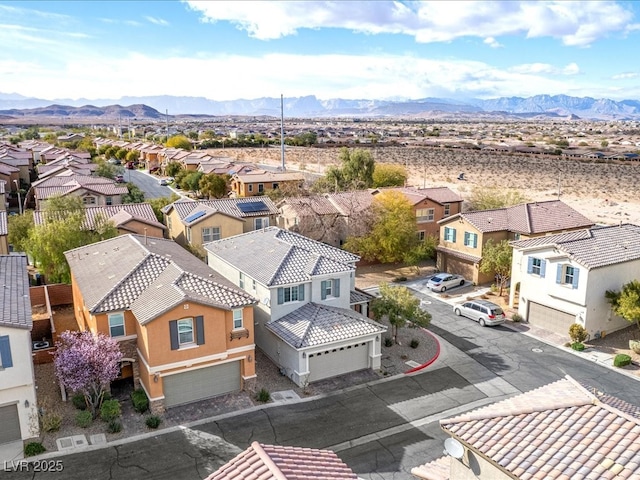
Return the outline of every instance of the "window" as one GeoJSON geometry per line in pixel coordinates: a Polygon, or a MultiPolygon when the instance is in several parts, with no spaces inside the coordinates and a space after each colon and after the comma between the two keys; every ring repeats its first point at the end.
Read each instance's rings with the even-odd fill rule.
{"type": "Polygon", "coordinates": [[[527,273],[535,275],[539,275],[541,277],[545,277],[546,264],[546,260],[538,258],[529,257],[528,262],[527,273]]]}
{"type": "Polygon", "coordinates": [[[252,290],[255,292],[257,289],[257,284],[255,279],[252,279],[252,290]]]}
{"type": "Polygon", "coordinates": [[[178,321],[178,341],[179,345],[189,344],[194,342],[194,336],[193,319],[183,319],[178,321]]]}
{"type": "Polygon", "coordinates": [[[446,203],[448,204],[444,204],[444,217],[446,217],[450,215],[450,204],[446,203]]]}
{"type": "Polygon", "coordinates": [[[299,285],[295,286],[287,287],[282,287],[278,288],[277,292],[278,298],[278,304],[300,301],[304,301],[304,285],[299,285]]]}
{"type": "Polygon", "coordinates": [[[456,241],[456,229],[448,227],[445,227],[444,232],[444,239],[445,241],[455,243],[456,241]]]}
{"type": "Polygon", "coordinates": [[[279,184],[277,183],[273,183],[272,185],[272,189],[276,190],[277,189],[279,188],[279,184]]]}
{"type": "Polygon", "coordinates": [[[332,280],[325,280],[321,282],[321,299],[323,300],[328,297],[332,297],[336,298],[340,296],[340,279],[334,279],[332,280]]]}
{"type": "Polygon", "coordinates": [[[257,230],[268,227],[269,225],[269,218],[267,217],[261,217],[259,218],[255,218],[254,221],[254,229],[257,230]]]}
{"type": "Polygon", "coordinates": [[[11,352],[10,343],[10,338],[7,334],[7,336],[0,336],[0,370],[7,368],[13,367],[11,352]]]}
{"type": "Polygon", "coordinates": [[[239,287],[244,289],[245,283],[245,277],[243,272],[239,272],[239,287]]]}
{"type": "Polygon", "coordinates": [[[124,336],[125,334],[124,317],[124,313],[117,313],[108,315],[109,331],[110,336],[113,337],[124,336]]]}
{"type": "Polygon", "coordinates": [[[165,216],[167,222],[167,226],[169,229],[170,231],[172,228],[172,221],[171,216],[165,216]]]}
{"type": "Polygon", "coordinates": [[[478,237],[476,233],[469,232],[465,232],[464,237],[464,245],[472,248],[476,248],[477,246],[477,237],[478,237]]]}
{"type": "Polygon", "coordinates": [[[233,328],[236,329],[242,329],[243,327],[243,311],[240,309],[236,309],[238,310],[233,310],[233,328]]]}
{"type": "Polygon", "coordinates": [[[514,236],[514,240],[520,240],[521,236],[520,233],[515,233],[514,236]]]}
{"type": "Polygon", "coordinates": [[[579,278],[579,268],[569,265],[558,264],[557,268],[556,283],[569,286],[574,289],[578,288],[579,278]]]}
{"type": "Polygon", "coordinates": [[[88,197],[83,197],[83,204],[86,205],[91,205],[96,204],[96,198],[91,196],[86,196],[88,197]]]}
{"type": "Polygon", "coordinates": [[[186,227],[186,234],[187,240],[190,244],[191,240],[191,227],[186,227]]]}
{"type": "Polygon", "coordinates": [[[258,191],[259,193],[263,193],[264,191],[264,184],[260,183],[258,185],[258,191]]]}
{"type": "Polygon", "coordinates": [[[434,220],[434,208],[430,208],[426,209],[418,209],[416,210],[416,214],[417,222],[433,222],[434,220]]]}
{"type": "Polygon", "coordinates": [[[206,227],[202,229],[202,242],[205,243],[221,239],[220,231],[220,227],[206,227]]]}
{"type": "Polygon", "coordinates": [[[248,192],[253,192],[253,184],[248,184],[248,192]]]}
{"type": "Polygon", "coordinates": [[[425,231],[419,231],[417,232],[418,236],[418,240],[420,241],[424,241],[425,239],[425,231]]]}
{"type": "Polygon", "coordinates": [[[106,203],[106,205],[111,205],[113,204],[112,199],[112,197],[111,196],[107,196],[105,201],[106,203]]]}

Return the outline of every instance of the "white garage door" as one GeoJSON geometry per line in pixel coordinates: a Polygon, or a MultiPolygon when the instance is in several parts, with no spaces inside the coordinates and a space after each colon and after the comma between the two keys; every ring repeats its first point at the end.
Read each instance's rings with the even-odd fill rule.
{"type": "Polygon", "coordinates": [[[576,322],[576,317],[574,315],[533,302],[529,302],[527,319],[529,323],[563,335],[567,335],[569,330],[570,325],[576,322]]]}
{"type": "Polygon", "coordinates": [[[315,353],[309,355],[309,382],[333,377],[350,372],[361,370],[369,368],[368,343],[360,343],[358,344],[315,353]]]}
{"type": "Polygon", "coordinates": [[[8,406],[0,407],[0,444],[8,443],[21,440],[21,433],[17,405],[13,404],[8,406]]]}
{"type": "Polygon", "coordinates": [[[234,361],[225,364],[193,370],[186,372],[163,377],[163,383],[165,398],[165,407],[169,408],[175,406],[207,399],[220,395],[240,390],[241,386],[240,361],[234,361]]]}

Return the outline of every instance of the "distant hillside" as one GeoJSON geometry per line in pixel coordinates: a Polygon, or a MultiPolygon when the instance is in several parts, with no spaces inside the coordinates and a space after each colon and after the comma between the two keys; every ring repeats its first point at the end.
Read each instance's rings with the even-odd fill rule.
{"type": "MultiPolygon", "coordinates": [[[[316,117],[439,118],[459,115],[464,119],[476,116],[482,118],[555,118],[616,119],[627,120],[640,119],[640,100],[618,101],[561,95],[538,95],[531,97],[507,97],[485,100],[476,99],[465,101],[431,98],[404,101],[331,99],[321,100],[314,96],[284,98],[284,114],[288,117],[316,117]]],[[[154,96],[144,97],[125,97],[118,99],[89,100],[85,99],[75,100],[61,99],[52,101],[0,93],[0,115],[8,115],[15,118],[26,117],[114,118],[159,119],[167,115],[252,116],[280,117],[281,103],[280,98],[241,99],[225,101],[216,101],[201,97],[154,96]]]]}

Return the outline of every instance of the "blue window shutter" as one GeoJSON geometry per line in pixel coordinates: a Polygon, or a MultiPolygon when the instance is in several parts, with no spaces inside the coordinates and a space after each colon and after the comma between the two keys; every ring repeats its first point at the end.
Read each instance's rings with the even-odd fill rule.
{"type": "Polygon", "coordinates": [[[204,336],[204,327],[203,316],[197,316],[196,318],[195,316],[196,324],[196,342],[198,345],[202,345],[205,343],[204,336]]]}
{"type": "Polygon", "coordinates": [[[284,290],[281,286],[277,291],[277,302],[279,305],[284,303],[284,290]]]}
{"type": "Polygon", "coordinates": [[[340,297],[340,279],[335,279],[334,282],[334,289],[333,296],[336,297],[340,297]]]}
{"type": "Polygon", "coordinates": [[[464,235],[464,245],[467,246],[468,246],[469,240],[469,232],[465,232],[464,235]]]}
{"type": "Polygon", "coordinates": [[[324,300],[326,299],[326,281],[322,281],[321,284],[321,299],[324,300]]]}
{"type": "Polygon", "coordinates": [[[171,350],[175,350],[179,349],[179,342],[177,324],[177,320],[174,320],[169,322],[170,335],[171,345],[171,350]]]}
{"type": "Polygon", "coordinates": [[[540,270],[540,277],[544,278],[546,273],[546,260],[542,259],[541,261],[540,270]]]}
{"type": "Polygon", "coordinates": [[[530,274],[533,272],[533,257],[528,257],[527,269],[527,273],[530,274]]]}
{"type": "Polygon", "coordinates": [[[558,284],[562,283],[563,265],[558,263],[557,268],[556,283],[558,284]]]}
{"type": "Polygon", "coordinates": [[[572,288],[575,289],[578,287],[579,275],[579,269],[574,267],[573,280],[572,284],[572,288]]]}
{"type": "Polygon", "coordinates": [[[304,292],[305,288],[304,284],[302,284],[298,286],[298,299],[299,301],[303,301],[304,299],[304,292]]]}
{"type": "Polygon", "coordinates": [[[473,237],[473,247],[476,248],[477,248],[478,235],[476,234],[474,234],[473,237]]]}
{"type": "Polygon", "coordinates": [[[8,368],[13,367],[11,352],[10,344],[10,340],[9,336],[0,336],[0,361],[2,368],[8,368]]]}
{"type": "Polygon", "coordinates": [[[456,241],[456,229],[452,229],[453,233],[452,242],[455,243],[456,241]]]}

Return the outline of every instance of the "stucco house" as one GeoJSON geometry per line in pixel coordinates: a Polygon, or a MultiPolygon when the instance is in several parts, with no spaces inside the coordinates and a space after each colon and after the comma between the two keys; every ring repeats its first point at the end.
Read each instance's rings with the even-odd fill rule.
{"type": "Polygon", "coordinates": [[[304,183],[305,179],[303,173],[291,172],[278,172],[262,170],[252,170],[234,174],[231,181],[231,194],[236,197],[245,197],[265,195],[268,191],[286,187],[285,185],[295,188],[301,187],[304,183]]]}
{"type": "Polygon", "coordinates": [[[531,202],[510,207],[461,213],[448,217],[438,222],[440,227],[439,244],[437,248],[437,266],[439,270],[462,275],[476,284],[486,284],[494,281],[494,275],[481,273],[479,269],[484,245],[491,239],[495,244],[505,240],[518,240],[589,228],[595,223],[560,200],[552,200],[541,202],[531,202]]]}
{"type": "Polygon", "coordinates": [[[203,244],[212,241],[275,225],[278,209],[268,196],[261,197],[213,199],[196,201],[190,200],[179,200],[164,207],[163,211],[168,231],[168,236],[183,246],[188,246],[197,250],[201,249],[203,244]]]}
{"type": "Polygon", "coordinates": [[[39,435],[38,422],[33,422],[33,416],[37,415],[31,340],[32,318],[26,255],[0,255],[0,281],[4,287],[0,291],[0,366],[0,462],[23,458],[23,448],[24,442],[39,435]]]}
{"type": "Polygon", "coordinates": [[[56,196],[76,195],[81,198],[85,206],[108,205],[118,205],[122,203],[122,196],[128,193],[128,189],[125,185],[121,185],[112,180],[103,177],[76,175],[73,171],[68,171],[64,174],[54,175],[32,183],[27,200],[30,204],[35,202],[35,208],[39,210],[44,209],[44,205],[49,198],[56,196]]]}
{"type": "Polygon", "coordinates": [[[452,418],[440,420],[440,426],[448,436],[445,445],[446,456],[411,469],[413,477],[424,480],[475,480],[480,479],[503,480],[525,479],[530,480],[565,479],[577,480],[598,479],[625,479],[640,478],[640,408],[581,383],[568,376],[560,380],[533,390],[452,418]]]}
{"type": "Polygon", "coordinates": [[[118,340],[124,356],[121,372],[123,378],[132,377],[134,385],[142,387],[148,395],[153,411],[162,411],[166,408],[211,398],[248,387],[255,377],[253,326],[253,307],[255,300],[251,295],[237,288],[173,241],[128,234],[65,252],[72,276],[73,303],[79,329],[107,334],[118,340]]]}
{"type": "MultiPolygon", "coordinates": [[[[640,278],[640,225],[622,224],[618,226],[600,226],[589,229],[513,242],[512,285],[519,284],[518,312],[530,323],[567,336],[571,324],[578,323],[585,327],[593,338],[629,326],[628,322],[612,313],[611,308],[605,297],[605,290],[621,290],[623,284],[640,278]]],[[[510,290],[510,306],[515,304],[515,289],[510,290]]]]}
{"type": "Polygon", "coordinates": [[[6,210],[0,210],[0,255],[5,255],[9,253],[8,232],[8,218],[6,210]]]}
{"type": "Polygon", "coordinates": [[[360,258],[350,253],[276,227],[267,228],[205,244],[209,266],[261,301],[255,308],[255,326],[256,344],[293,381],[300,386],[319,380],[358,370],[379,368],[381,360],[381,334],[386,331],[385,327],[367,318],[370,297],[355,289],[355,264],[360,258]]]}

